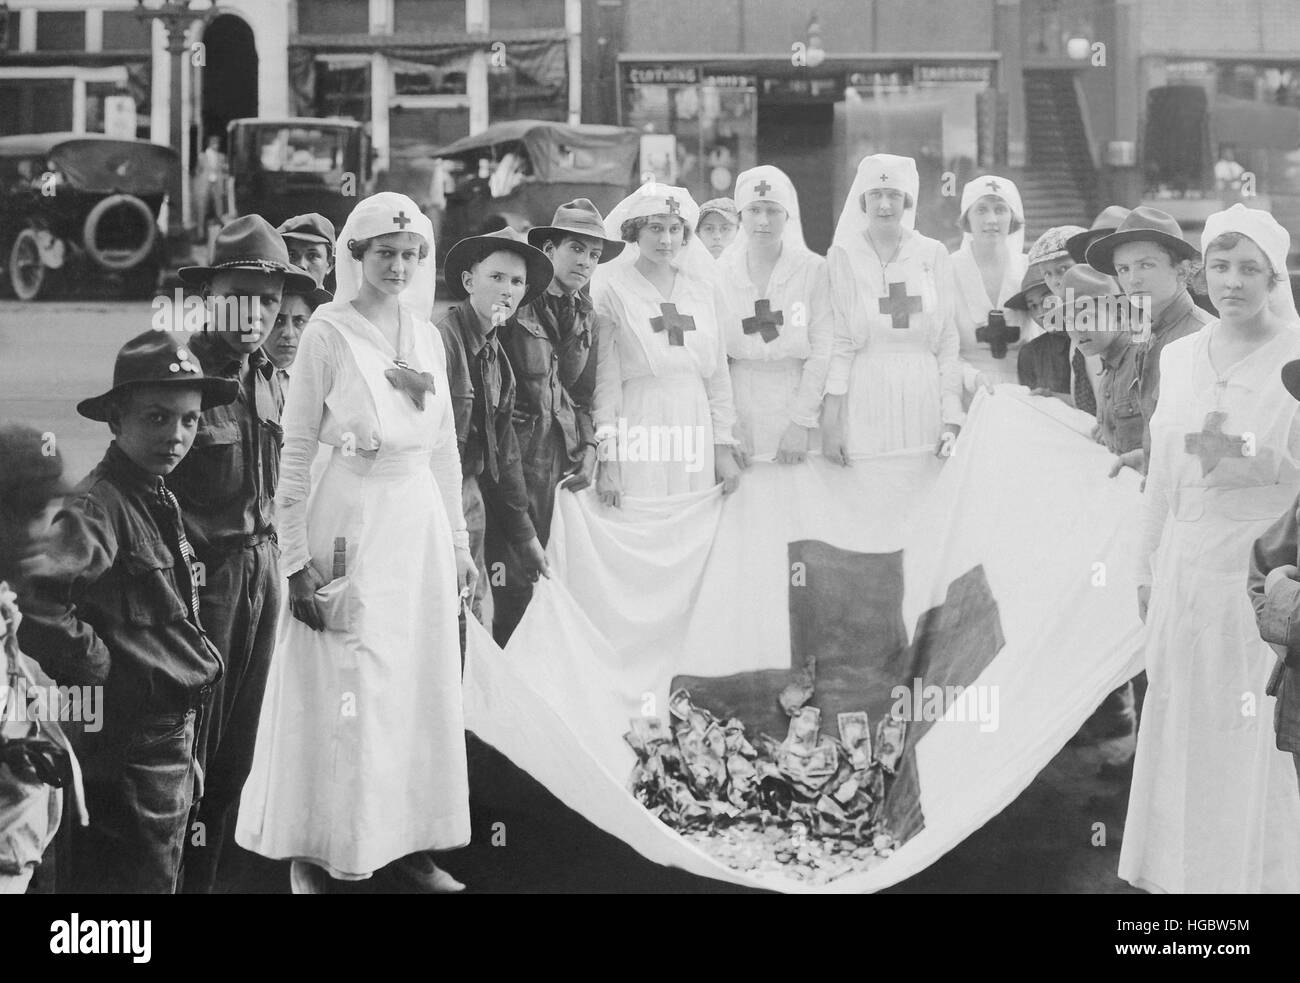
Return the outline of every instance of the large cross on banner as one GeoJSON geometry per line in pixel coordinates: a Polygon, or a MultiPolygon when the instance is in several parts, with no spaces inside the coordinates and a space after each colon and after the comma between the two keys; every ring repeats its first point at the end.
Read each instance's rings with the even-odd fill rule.
{"type": "Polygon", "coordinates": [[[671,346],[684,346],[684,332],[697,330],[692,316],[679,314],[676,309],[675,304],[667,303],[660,303],[661,316],[651,318],[650,323],[655,333],[666,332],[671,346]]]}
{"type": "Polygon", "coordinates": [[[909,327],[910,314],[922,312],[922,297],[908,294],[905,282],[890,282],[888,298],[879,298],[879,313],[891,315],[893,329],[904,330],[909,327]]]}
{"type": "MultiPolygon", "coordinates": [[[[681,675],[673,679],[670,692],[685,686],[695,704],[721,717],[738,716],[751,734],[786,735],[789,719],[778,703],[778,695],[813,664],[815,694],[808,704],[820,708],[823,733],[835,735],[837,713],[866,710],[873,731],[896,703],[895,686],[906,685],[910,694],[918,677],[924,687],[966,687],[972,685],[1005,644],[999,610],[982,566],[975,566],[949,583],[943,603],[922,613],[909,646],[902,614],[904,588],[903,553],[859,553],[811,539],[788,544],[789,569],[802,569],[806,575],[802,583],[788,587],[791,667],[714,677],[681,675]]],[[[924,827],[915,746],[934,723],[923,718],[907,721],[906,749],[884,807],[893,833],[903,840],[924,827]]]]}
{"type": "Polygon", "coordinates": [[[772,312],[770,306],[770,300],[766,299],[756,300],[754,316],[742,319],[742,326],[745,334],[759,333],[765,342],[769,343],[775,340],[780,334],[778,326],[783,324],[783,315],[781,311],[772,312]]]}
{"type": "Polygon", "coordinates": [[[1185,434],[1185,452],[1200,457],[1203,476],[1208,475],[1224,457],[1245,457],[1245,439],[1241,436],[1225,434],[1222,428],[1228,414],[1221,411],[1211,411],[1206,417],[1202,432],[1185,434]]]}

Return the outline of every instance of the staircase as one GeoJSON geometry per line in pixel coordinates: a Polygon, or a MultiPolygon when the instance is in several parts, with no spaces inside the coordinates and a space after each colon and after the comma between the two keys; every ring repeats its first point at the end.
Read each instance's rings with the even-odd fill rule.
{"type": "Polygon", "coordinates": [[[1026,216],[1026,243],[1030,244],[1048,228],[1061,225],[1088,226],[1097,210],[1097,181],[1072,74],[1068,71],[1025,71],[1024,76],[1027,125],[1027,165],[1021,173],[1019,183],[1026,216]]]}

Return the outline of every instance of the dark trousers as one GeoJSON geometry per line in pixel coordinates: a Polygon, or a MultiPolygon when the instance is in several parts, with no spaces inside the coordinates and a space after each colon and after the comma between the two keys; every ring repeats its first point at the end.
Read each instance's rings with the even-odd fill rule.
{"type": "Polygon", "coordinates": [[[240,794],[251,768],[261,706],[273,652],[280,599],[278,548],[271,540],[228,555],[206,567],[206,584],[200,591],[201,617],[205,629],[225,661],[225,673],[214,689],[212,710],[200,735],[204,768],[203,796],[195,820],[201,824],[186,843],[184,893],[211,893],[223,853],[233,841],[233,829],[240,794]]]}
{"type": "Polygon", "coordinates": [[[192,709],[178,712],[144,714],[125,735],[110,742],[97,742],[79,751],[90,821],[89,827],[72,827],[68,889],[76,893],[176,893],[196,781],[195,745],[197,711],[192,709]]]}
{"type": "MultiPolygon", "coordinates": [[[[493,572],[491,582],[494,610],[492,628],[495,640],[503,648],[516,628],[533,594],[533,584],[526,573],[514,549],[502,533],[500,523],[492,522],[489,516],[485,547],[488,568],[493,572]]],[[[543,548],[548,542],[558,483],[571,467],[563,432],[557,425],[530,448],[523,460],[523,469],[531,519],[543,548]]]]}

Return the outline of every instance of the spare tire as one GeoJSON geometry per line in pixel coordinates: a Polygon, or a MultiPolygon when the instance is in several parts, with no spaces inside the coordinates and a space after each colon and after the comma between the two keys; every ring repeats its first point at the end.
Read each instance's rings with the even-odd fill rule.
{"type": "Polygon", "coordinates": [[[138,265],[150,255],[158,234],[157,224],[153,213],[141,199],[129,194],[113,194],[98,202],[87,215],[83,227],[82,244],[89,258],[103,269],[114,272],[126,271],[138,265]],[[111,215],[112,239],[108,245],[99,242],[101,225],[111,215]]]}

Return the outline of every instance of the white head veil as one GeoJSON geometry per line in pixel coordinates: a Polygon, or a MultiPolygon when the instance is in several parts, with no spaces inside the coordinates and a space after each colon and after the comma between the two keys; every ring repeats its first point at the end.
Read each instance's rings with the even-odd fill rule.
{"type": "MultiPolygon", "coordinates": [[[[688,190],[649,180],[611,210],[604,220],[606,235],[609,239],[622,240],[622,226],[627,220],[661,214],[679,215],[689,233],[689,237],[673,261],[673,266],[690,276],[710,280],[715,276],[715,261],[694,231],[699,221],[699,207],[688,190]]],[[[618,257],[598,267],[593,279],[598,282],[603,274],[636,262],[640,255],[638,245],[633,241],[627,245],[618,257]]]]}
{"type": "MultiPolygon", "coordinates": [[[[738,177],[735,188],[734,197],[738,211],[742,213],[747,206],[756,202],[769,202],[781,205],[788,214],[782,237],[783,253],[809,252],[803,233],[800,208],[796,190],[787,175],[777,167],[769,165],[761,165],[742,172],[738,177]]],[[[742,220],[741,227],[732,243],[724,251],[724,256],[729,253],[738,254],[746,250],[748,243],[742,220]]]]}
{"type": "Polygon", "coordinates": [[[422,319],[430,320],[433,312],[436,276],[435,244],[432,224],[411,198],[395,192],[381,192],[359,202],[349,215],[339,235],[336,265],[336,302],[350,302],[358,296],[363,281],[362,262],[353,258],[347,244],[353,240],[359,241],[394,232],[413,232],[423,237],[428,245],[428,254],[416,269],[411,281],[399,297],[400,303],[422,319]]]}
{"type": "Polygon", "coordinates": [[[1297,311],[1286,264],[1291,242],[1290,234],[1268,211],[1252,209],[1238,203],[1227,209],[1212,214],[1206,219],[1201,240],[1201,249],[1203,258],[1211,242],[1220,235],[1230,232],[1241,234],[1253,241],[1266,256],[1276,274],[1284,279],[1270,291],[1268,305],[1275,315],[1293,324],[1300,325],[1300,315],[1297,311]]]}
{"type": "Polygon", "coordinates": [[[835,230],[833,245],[850,248],[865,244],[864,234],[868,225],[868,217],[865,210],[866,195],[871,190],[885,188],[901,191],[910,196],[912,203],[902,215],[902,226],[907,229],[914,229],[919,188],[919,176],[914,159],[890,154],[875,154],[865,158],[860,162],[835,230]]]}
{"type": "MultiPolygon", "coordinates": [[[[1011,255],[1018,256],[1024,253],[1025,229],[1024,209],[1019,191],[1014,183],[1004,178],[991,175],[986,175],[970,181],[964,186],[961,198],[959,223],[964,220],[969,210],[980,197],[991,196],[1001,199],[1008,207],[1014,217],[1018,220],[1020,227],[1008,235],[1007,242],[1011,255]]],[[[969,231],[964,231],[963,244],[972,241],[974,235],[969,231]]]]}

